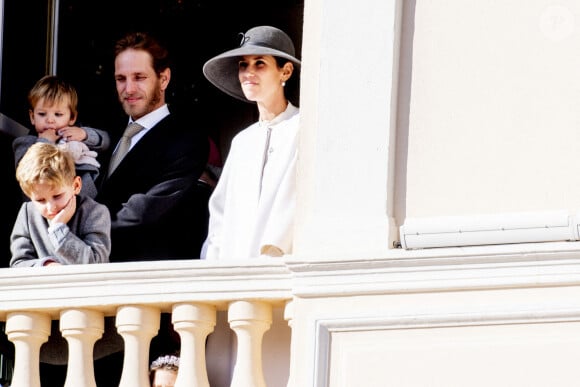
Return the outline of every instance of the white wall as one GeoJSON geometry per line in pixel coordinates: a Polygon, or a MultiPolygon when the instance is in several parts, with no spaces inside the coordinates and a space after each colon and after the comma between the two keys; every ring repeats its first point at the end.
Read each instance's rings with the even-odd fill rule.
{"type": "Polygon", "coordinates": [[[347,257],[359,254],[380,254],[389,249],[389,233],[397,229],[389,224],[393,219],[391,206],[392,174],[394,155],[390,147],[393,143],[395,118],[398,51],[399,6],[396,1],[373,0],[362,6],[358,2],[342,1],[338,3],[314,0],[305,2],[301,82],[301,141],[299,151],[299,203],[295,242],[295,256],[306,254],[310,257],[339,256],[347,257]]]}
{"type": "Polygon", "coordinates": [[[405,174],[404,187],[399,187],[398,210],[401,217],[421,217],[551,210],[577,210],[580,206],[579,152],[580,144],[580,2],[571,0],[554,1],[536,0],[484,1],[470,0],[428,1],[417,0],[412,8],[407,4],[404,22],[414,24],[412,46],[405,49],[411,52],[411,82],[403,87],[409,88],[408,127],[398,128],[409,141],[401,157],[406,164],[406,171],[398,169],[397,173],[405,174]]]}

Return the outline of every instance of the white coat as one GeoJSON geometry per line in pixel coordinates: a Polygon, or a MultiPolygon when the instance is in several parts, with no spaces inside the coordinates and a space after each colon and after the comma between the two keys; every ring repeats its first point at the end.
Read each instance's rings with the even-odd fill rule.
{"type": "Polygon", "coordinates": [[[251,258],[263,255],[266,246],[274,246],[281,250],[283,254],[290,254],[292,250],[293,233],[296,198],[296,171],[299,113],[299,109],[289,103],[287,109],[270,122],[257,122],[243,130],[234,137],[221,176],[209,202],[209,211],[210,215],[207,239],[202,250],[201,258],[227,260],[251,258]]]}

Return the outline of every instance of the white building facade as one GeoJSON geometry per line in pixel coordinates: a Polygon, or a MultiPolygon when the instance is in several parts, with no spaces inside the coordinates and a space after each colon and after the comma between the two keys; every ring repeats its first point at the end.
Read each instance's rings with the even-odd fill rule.
{"type": "MultiPolygon", "coordinates": [[[[212,386],[367,386],[572,386],[580,377],[576,361],[580,354],[580,245],[579,241],[580,179],[576,177],[580,144],[580,3],[574,1],[368,0],[362,2],[309,0],[304,3],[302,54],[298,216],[294,254],[279,260],[210,264],[196,261],[176,263],[172,268],[154,262],[55,268],[51,270],[8,269],[0,274],[0,317],[7,322],[8,338],[25,342],[16,348],[21,387],[35,386],[23,375],[34,375],[43,327],[13,325],[22,318],[42,323],[79,309],[87,318],[70,323],[76,330],[106,315],[117,315],[130,353],[143,353],[156,326],[146,329],[159,311],[173,313],[181,329],[184,356],[191,366],[177,386],[207,385],[206,371],[212,386]],[[227,329],[235,333],[235,344],[228,339],[227,329]],[[208,334],[210,342],[207,351],[202,343],[208,334]]],[[[70,375],[70,386],[91,385],[90,355],[83,352],[93,344],[87,334],[73,350],[89,369],[82,375],[70,375]]],[[[140,386],[147,363],[137,356],[126,361],[122,386],[140,386]]]]}

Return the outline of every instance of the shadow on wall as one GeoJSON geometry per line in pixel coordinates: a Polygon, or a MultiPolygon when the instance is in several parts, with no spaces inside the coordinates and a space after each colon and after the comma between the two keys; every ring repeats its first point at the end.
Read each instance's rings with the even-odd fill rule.
{"type": "MultiPolygon", "coordinates": [[[[277,308],[272,311],[272,325],[269,330],[264,333],[262,352],[270,355],[262,358],[264,377],[268,387],[285,387],[288,381],[290,366],[290,350],[291,330],[284,318],[283,308],[277,308]]],[[[232,374],[237,354],[236,349],[236,339],[235,334],[229,327],[227,312],[223,311],[217,313],[215,330],[209,335],[206,347],[206,354],[208,377],[211,387],[230,387],[232,374]]]]}

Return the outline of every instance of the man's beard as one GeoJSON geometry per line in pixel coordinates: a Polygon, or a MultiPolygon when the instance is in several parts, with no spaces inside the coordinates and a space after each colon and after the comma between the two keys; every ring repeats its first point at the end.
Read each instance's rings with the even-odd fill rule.
{"type": "Polygon", "coordinates": [[[138,105],[132,105],[128,104],[124,98],[121,101],[123,108],[127,115],[131,116],[134,120],[135,119],[139,118],[149,113],[157,108],[162,98],[162,93],[160,88],[156,88],[151,98],[147,100],[144,108],[142,108],[138,105]]]}

